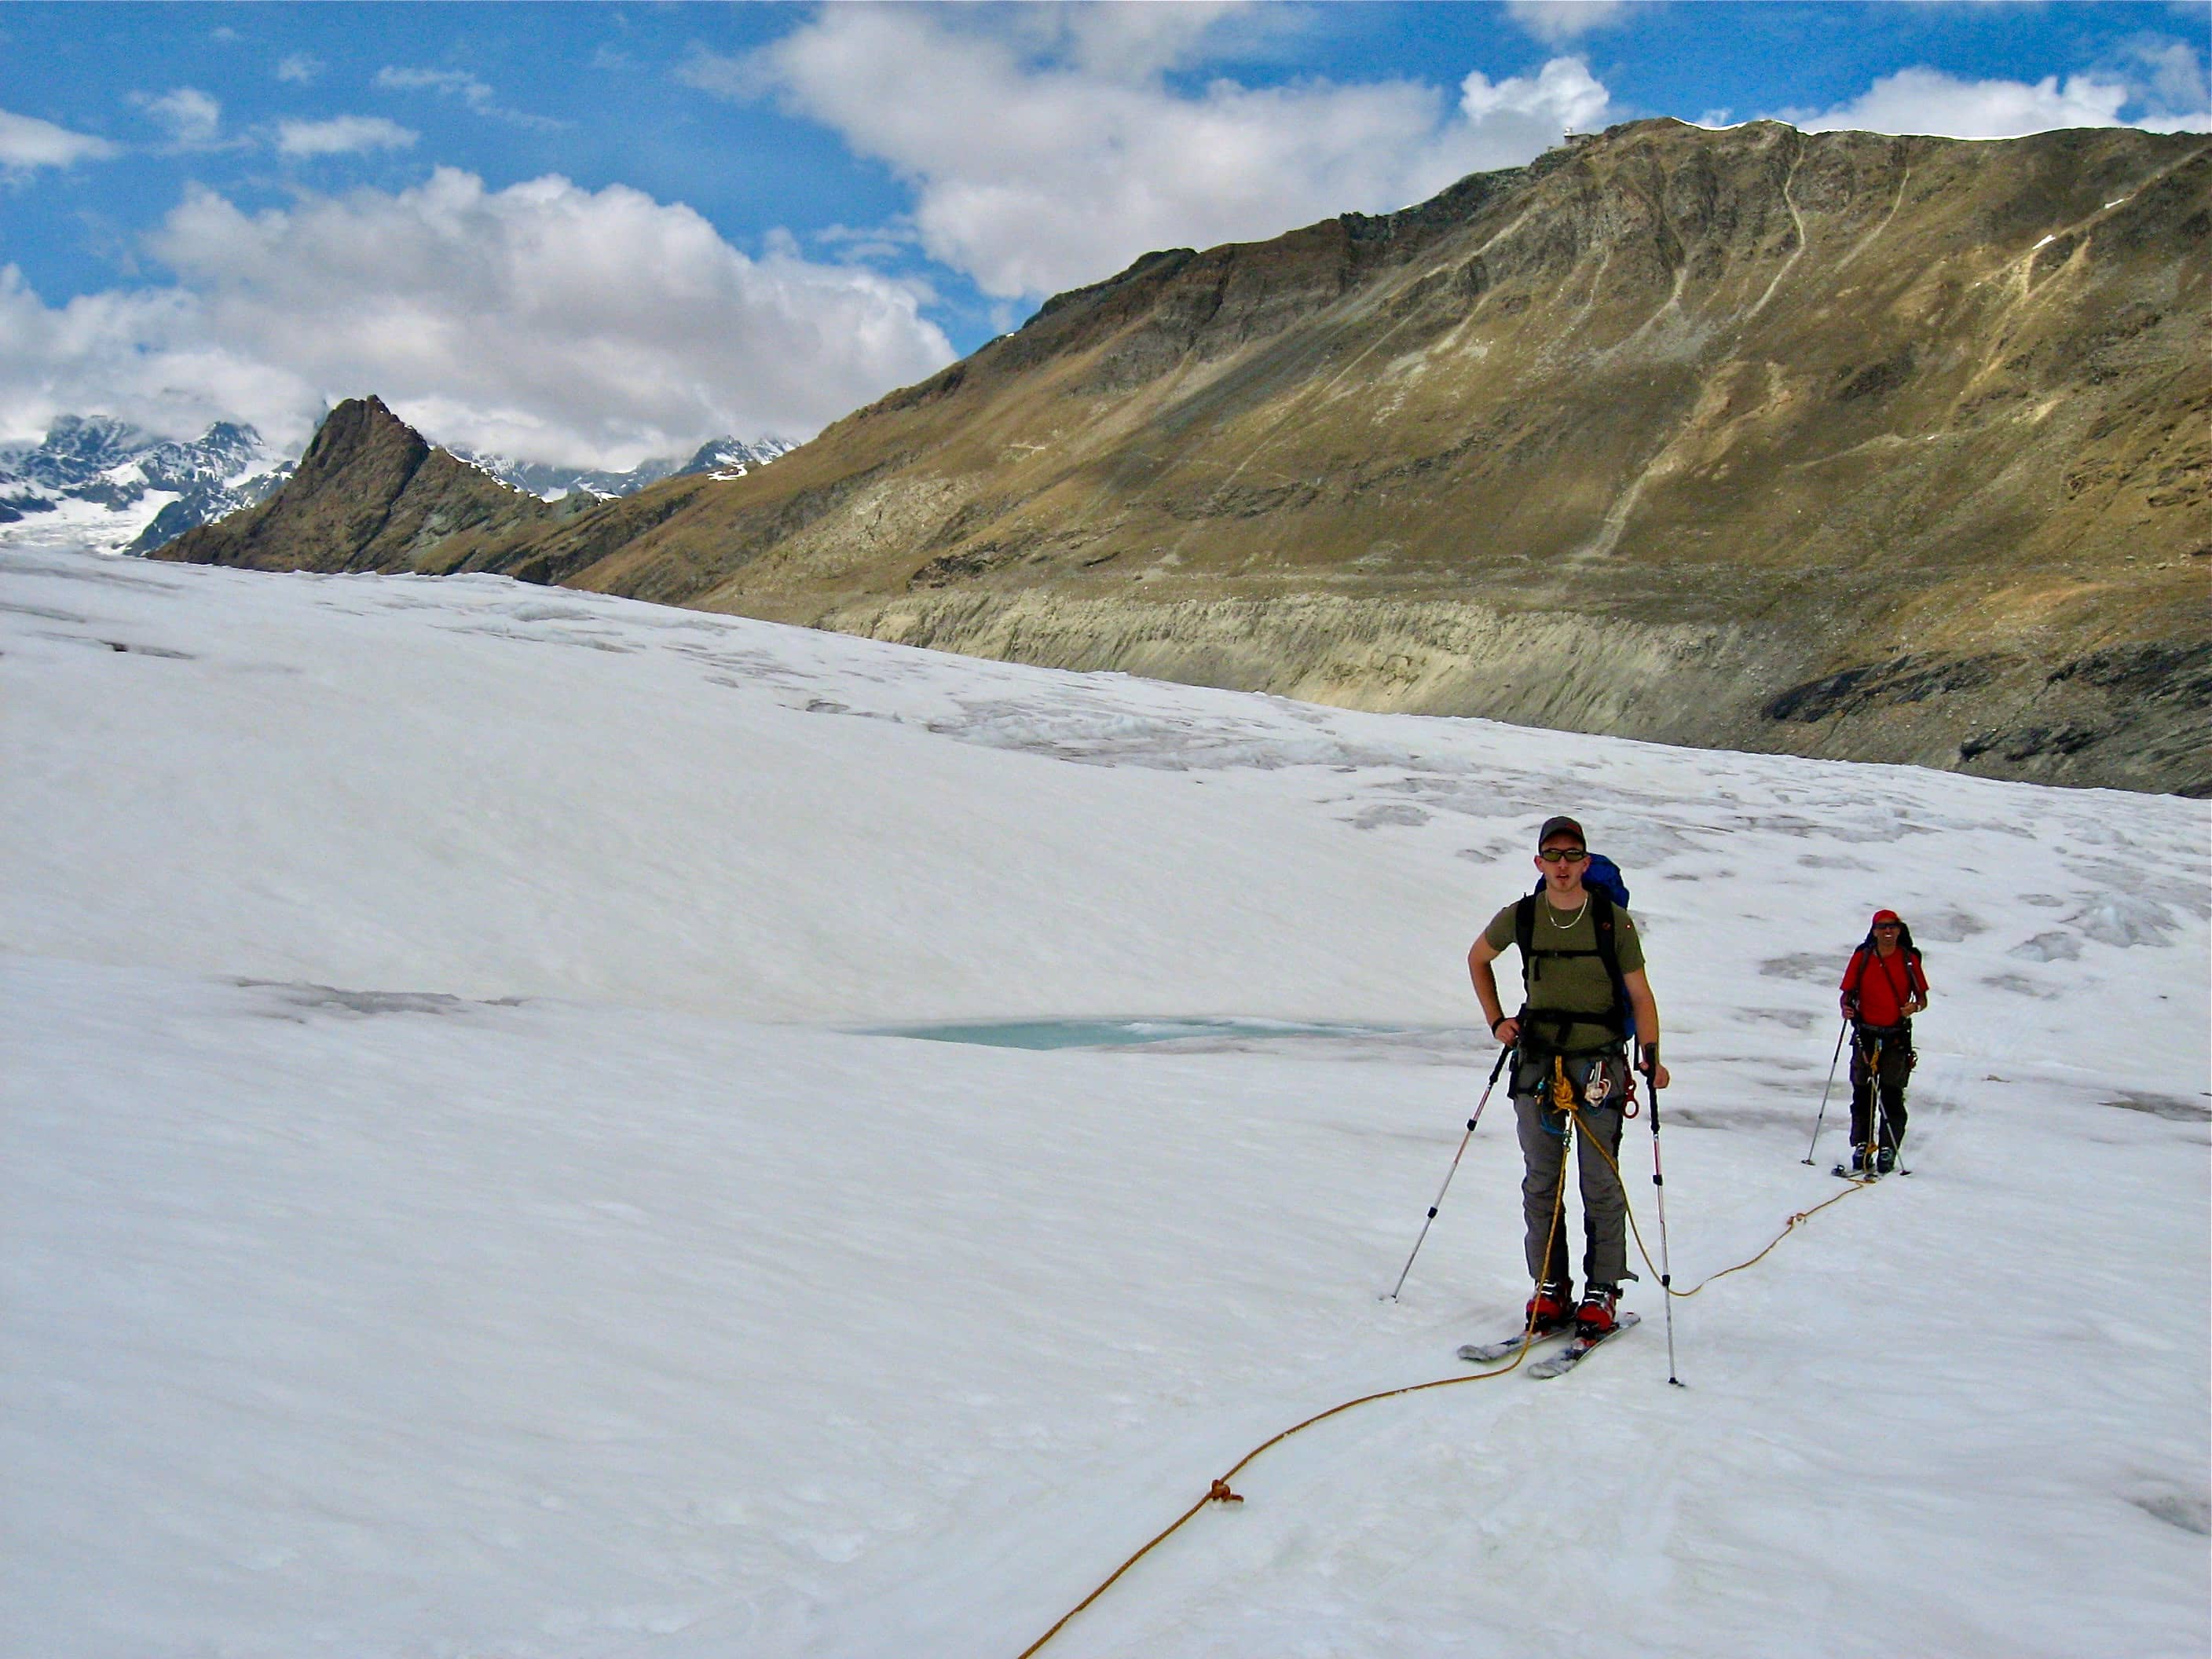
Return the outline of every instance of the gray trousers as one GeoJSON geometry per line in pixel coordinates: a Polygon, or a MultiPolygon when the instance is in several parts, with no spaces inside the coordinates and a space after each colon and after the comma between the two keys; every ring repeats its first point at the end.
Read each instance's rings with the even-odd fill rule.
{"type": "Polygon", "coordinates": [[[1532,1279],[1562,1284],[1570,1279],[1562,1176],[1569,1133],[1577,1142],[1584,1237],[1583,1279],[1585,1285],[1620,1285],[1627,1276],[1626,1194],[1610,1164],[1589,1141],[1591,1133],[1602,1138],[1606,1151],[1617,1158],[1623,1130],[1622,1115],[1628,1072],[1624,1054],[1565,1060],[1568,1074],[1589,1089],[1590,1075],[1602,1064],[1611,1085],[1602,1105],[1583,1107],[1575,1125],[1549,1109],[1550,1060],[1516,1064],[1514,1096],[1518,1137],[1524,1160],[1523,1200],[1526,1259],[1532,1279]]]}

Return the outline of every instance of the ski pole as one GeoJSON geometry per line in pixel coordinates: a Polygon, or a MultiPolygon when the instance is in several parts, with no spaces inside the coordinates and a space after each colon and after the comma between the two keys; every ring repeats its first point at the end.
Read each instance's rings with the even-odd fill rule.
{"type": "Polygon", "coordinates": [[[1661,1087],[1658,1080],[1659,1060],[1656,1042],[1642,1049],[1647,1067],[1645,1074],[1650,1091],[1650,1122],[1654,1162],[1654,1180],[1662,1251],[1660,1270],[1665,1312],[1669,1375],[1668,1380],[1671,1386],[1684,1387],[1677,1374],[1672,1311],[1671,1270],[1667,1228],[1663,1174],[1660,1148],[1660,1106],[1661,1087]]]}
{"type": "Polygon", "coordinates": [[[1454,1156],[1436,1200],[1429,1208],[1423,1226],[1396,1284],[1385,1299],[1396,1300],[1413,1264],[1441,1206],[1443,1198],[1494,1086],[1516,1048],[1510,1047],[1503,1050],[1492,1071],[1474,1115],[1468,1119],[1462,1139],[1454,1156]]]}
{"type": "MultiPolygon", "coordinates": [[[[1903,1164],[1903,1150],[1910,1129],[1908,1125],[1896,1127],[1893,1149],[1893,1167],[1896,1173],[1909,1176],[1913,1172],[1903,1164]]],[[[1904,1091],[1908,1088],[1911,1068],[1917,1062],[1909,1051],[1906,1064],[1906,1084],[1901,1086],[1898,1104],[1900,1114],[1905,1110],[1904,1091]]],[[[1886,1107],[1884,1112],[1884,1127],[1890,1127],[1890,1117],[1886,1107]]]]}
{"type": "Polygon", "coordinates": [[[1825,1117],[1825,1113],[1839,1061],[1841,1050],[1850,1028],[1850,1021],[1847,1016],[1842,1022],[1830,1072],[1826,1084],[1814,1134],[1803,1163],[1810,1166],[1815,1162],[1813,1154],[1825,1117]]]}
{"type": "MultiPolygon", "coordinates": [[[[1878,1147],[1887,1114],[1881,1094],[1881,1065],[1884,1047],[1883,1040],[1877,1036],[1870,1050],[1858,1050],[1865,1058],[1867,1109],[1867,1139],[1857,1146],[1859,1169],[1869,1176],[1878,1176],[1878,1147]]],[[[1854,1119],[1856,1115],[1857,1091],[1854,1088],[1854,1119]]]]}

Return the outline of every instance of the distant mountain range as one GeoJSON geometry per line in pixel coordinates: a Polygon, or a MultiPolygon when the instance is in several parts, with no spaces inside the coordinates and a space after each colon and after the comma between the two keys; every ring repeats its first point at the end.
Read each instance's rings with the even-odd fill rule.
{"type": "Polygon", "coordinates": [[[294,471],[248,424],[217,421],[194,441],[158,438],[112,416],[70,415],[55,420],[37,447],[0,448],[0,542],[57,535],[112,551],[148,552],[187,530],[267,498],[294,471]]]}
{"type": "MultiPolygon", "coordinates": [[[[260,503],[292,476],[298,463],[276,451],[251,424],[222,420],[191,441],[158,437],[113,416],[65,415],[57,418],[37,446],[0,447],[0,542],[61,539],[114,553],[148,554],[193,528],[260,503]]],[[[653,458],[626,471],[582,469],[459,449],[453,454],[512,489],[549,501],[577,494],[587,504],[626,496],[666,478],[696,474],[726,479],[739,477],[794,447],[774,438],[747,441],[726,436],[708,441],[688,457],[653,458]]]]}
{"type": "Polygon", "coordinates": [[[586,470],[525,460],[454,447],[448,452],[505,483],[550,502],[577,491],[602,501],[624,497],[671,477],[701,475],[723,479],[738,478],[796,447],[773,437],[750,442],[726,436],[704,443],[689,457],[653,458],[627,471],[586,470]]]}

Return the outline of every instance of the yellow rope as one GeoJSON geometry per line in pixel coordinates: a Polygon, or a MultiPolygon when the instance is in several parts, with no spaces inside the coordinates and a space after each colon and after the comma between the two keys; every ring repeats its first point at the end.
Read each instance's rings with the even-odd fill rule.
{"type": "Polygon", "coordinates": [[[1752,1258],[1712,1273],[1690,1289],[1677,1289],[1665,1282],[1667,1277],[1654,1261],[1643,1238],[1632,1203],[1627,1200],[1627,1182],[1612,1151],[1582,1120],[1579,1109],[1571,1105],[1565,1108],[1607,1162],[1623,1193],[1624,1206],[1640,1256],[1655,1275],[1660,1278],[1666,1295],[1681,1299],[1694,1296],[1721,1278],[1755,1265],[1772,1251],[1793,1230],[1824,1209],[1875,1183],[1870,1181],[1853,1180],[1842,1191],[1809,1209],[1790,1215],[1782,1231],[1752,1258]]]}
{"type": "MultiPolygon", "coordinates": [[[[1361,1405],[1412,1393],[1484,1381],[1509,1374],[1522,1364],[1534,1341],[1533,1297],[1521,1342],[1510,1363],[1494,1370],[1431,1381],[1373,1393],[1340,1403],[1281,1431],[1252,1449],[1211,1485],[1210,1491],[1134,1553],[1017,1657],[1030,1659],[1155,1547],[1170,1537],[1210,1503],[1243,1503],[1243,1498],[1230,1488],[1228,1481],[1273,1446],[1310,1426],[1361,1405]]],[[[1563,1216],[1568,1161],[1564,1158],[1546,1250],[1547,1261],[1563,1216]]]]}
{"type": "MultiPolygon", "coordinates": [[[[1413,1393],[1484,1381],[1510,1374],[1523,1363],[1534,1340],[1532,1301],[1528,1323],[1510,1363],[1492,1370],[1434,1380],[1373,1393],[1335,1405],[1284,1430],[1249,1451],[1210,1486],[1209,1491],[1127,1559],[1017,1657],[1031,1659],[1079,1614],[1086,1609],[1149,1553],[1170,1538],[1210,1503],[1240,1504],[1245,1500],[1231,1488],[1228,1482],[1268,1449],[1309,1427],[1359,1406],[1413,1393]]],[[[1780,1233],[1754,1256],[1713,1273],[1687,1291],[1662,1285],[1669,1296],[1692,1297],[1718,1279],[1757,1264],[1802,1222],[1871,1182],[1854,1182],[1842,1192],[1808,1210],[1790,1215],[1780,1233]]],[[[1566,1085],[1565,1111],[1606,1159],[1623,1192],[1624,1204],[1639,1253],[1654,1274],[1661,1273],[1644,1243],[1632,1205],[1626,1204],[1626,1183],[1614,1156],[1601,1138],[1591,1133],[1573,1101],[1571,1085],[1566,1085]]],[[[1544,1258],[1547,1265],[1563,1216],[1567,1176],[1574,1160],[1564,1153],[1544,1258]]],[[[1555,1066],[1554,1100],[1565,1073],[1555,1066]]]]}

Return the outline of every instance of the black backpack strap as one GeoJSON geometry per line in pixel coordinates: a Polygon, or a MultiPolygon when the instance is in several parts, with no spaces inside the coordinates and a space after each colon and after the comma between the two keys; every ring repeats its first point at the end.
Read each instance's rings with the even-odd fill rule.
{"type": "Polygon", "coordinates": [[[1863,983],[1868,959],[1875,951],[1874,936],[1870,932],[1865,940],[1855,949],[1847,967],[1844,991],[1854,995],[1858,994],[1863,983]]]}
{"type": "Polygon", "coordinates": [[[1618,957],[1614,904],[1609,894],[1596,887],[1586,890],[1596,940],[1596,951],[1544,949],[1535,945],[1536,908],[1541,889],[1539,892],[1521,897],[1516,907],[1516,941],[1520,949],[1526,998],[1521,1015],[1524,1043],[1537,1052],[1555,1052],[1556,1038],[1574,1024],[1595,1024],[1608,1029],[1617,1042],[1626,1035],[1631,1009],[1618,957]],[[1594,955],[1600,957],[1613,988],[1613,1007],[1606,1013],[1545,1011],[1531,1006],[1543,958],[1594,955]],[[1537,1028],[1547,1025],[1552,1028],[1549,1035],[1537,1028]]]}
{"type": "Polygon", "coordinates": [[[1601,889],[1590,889],[1589,892],[1593,922],[1596,933],[1599,954],[1613,988],[1614,1002],[1612,1024],[1616,1031],[1626,1031],[1630,1009],[1624,974],[1620,965],[1615,924],[1615,907],[1609,895],[1601,889]]]}

